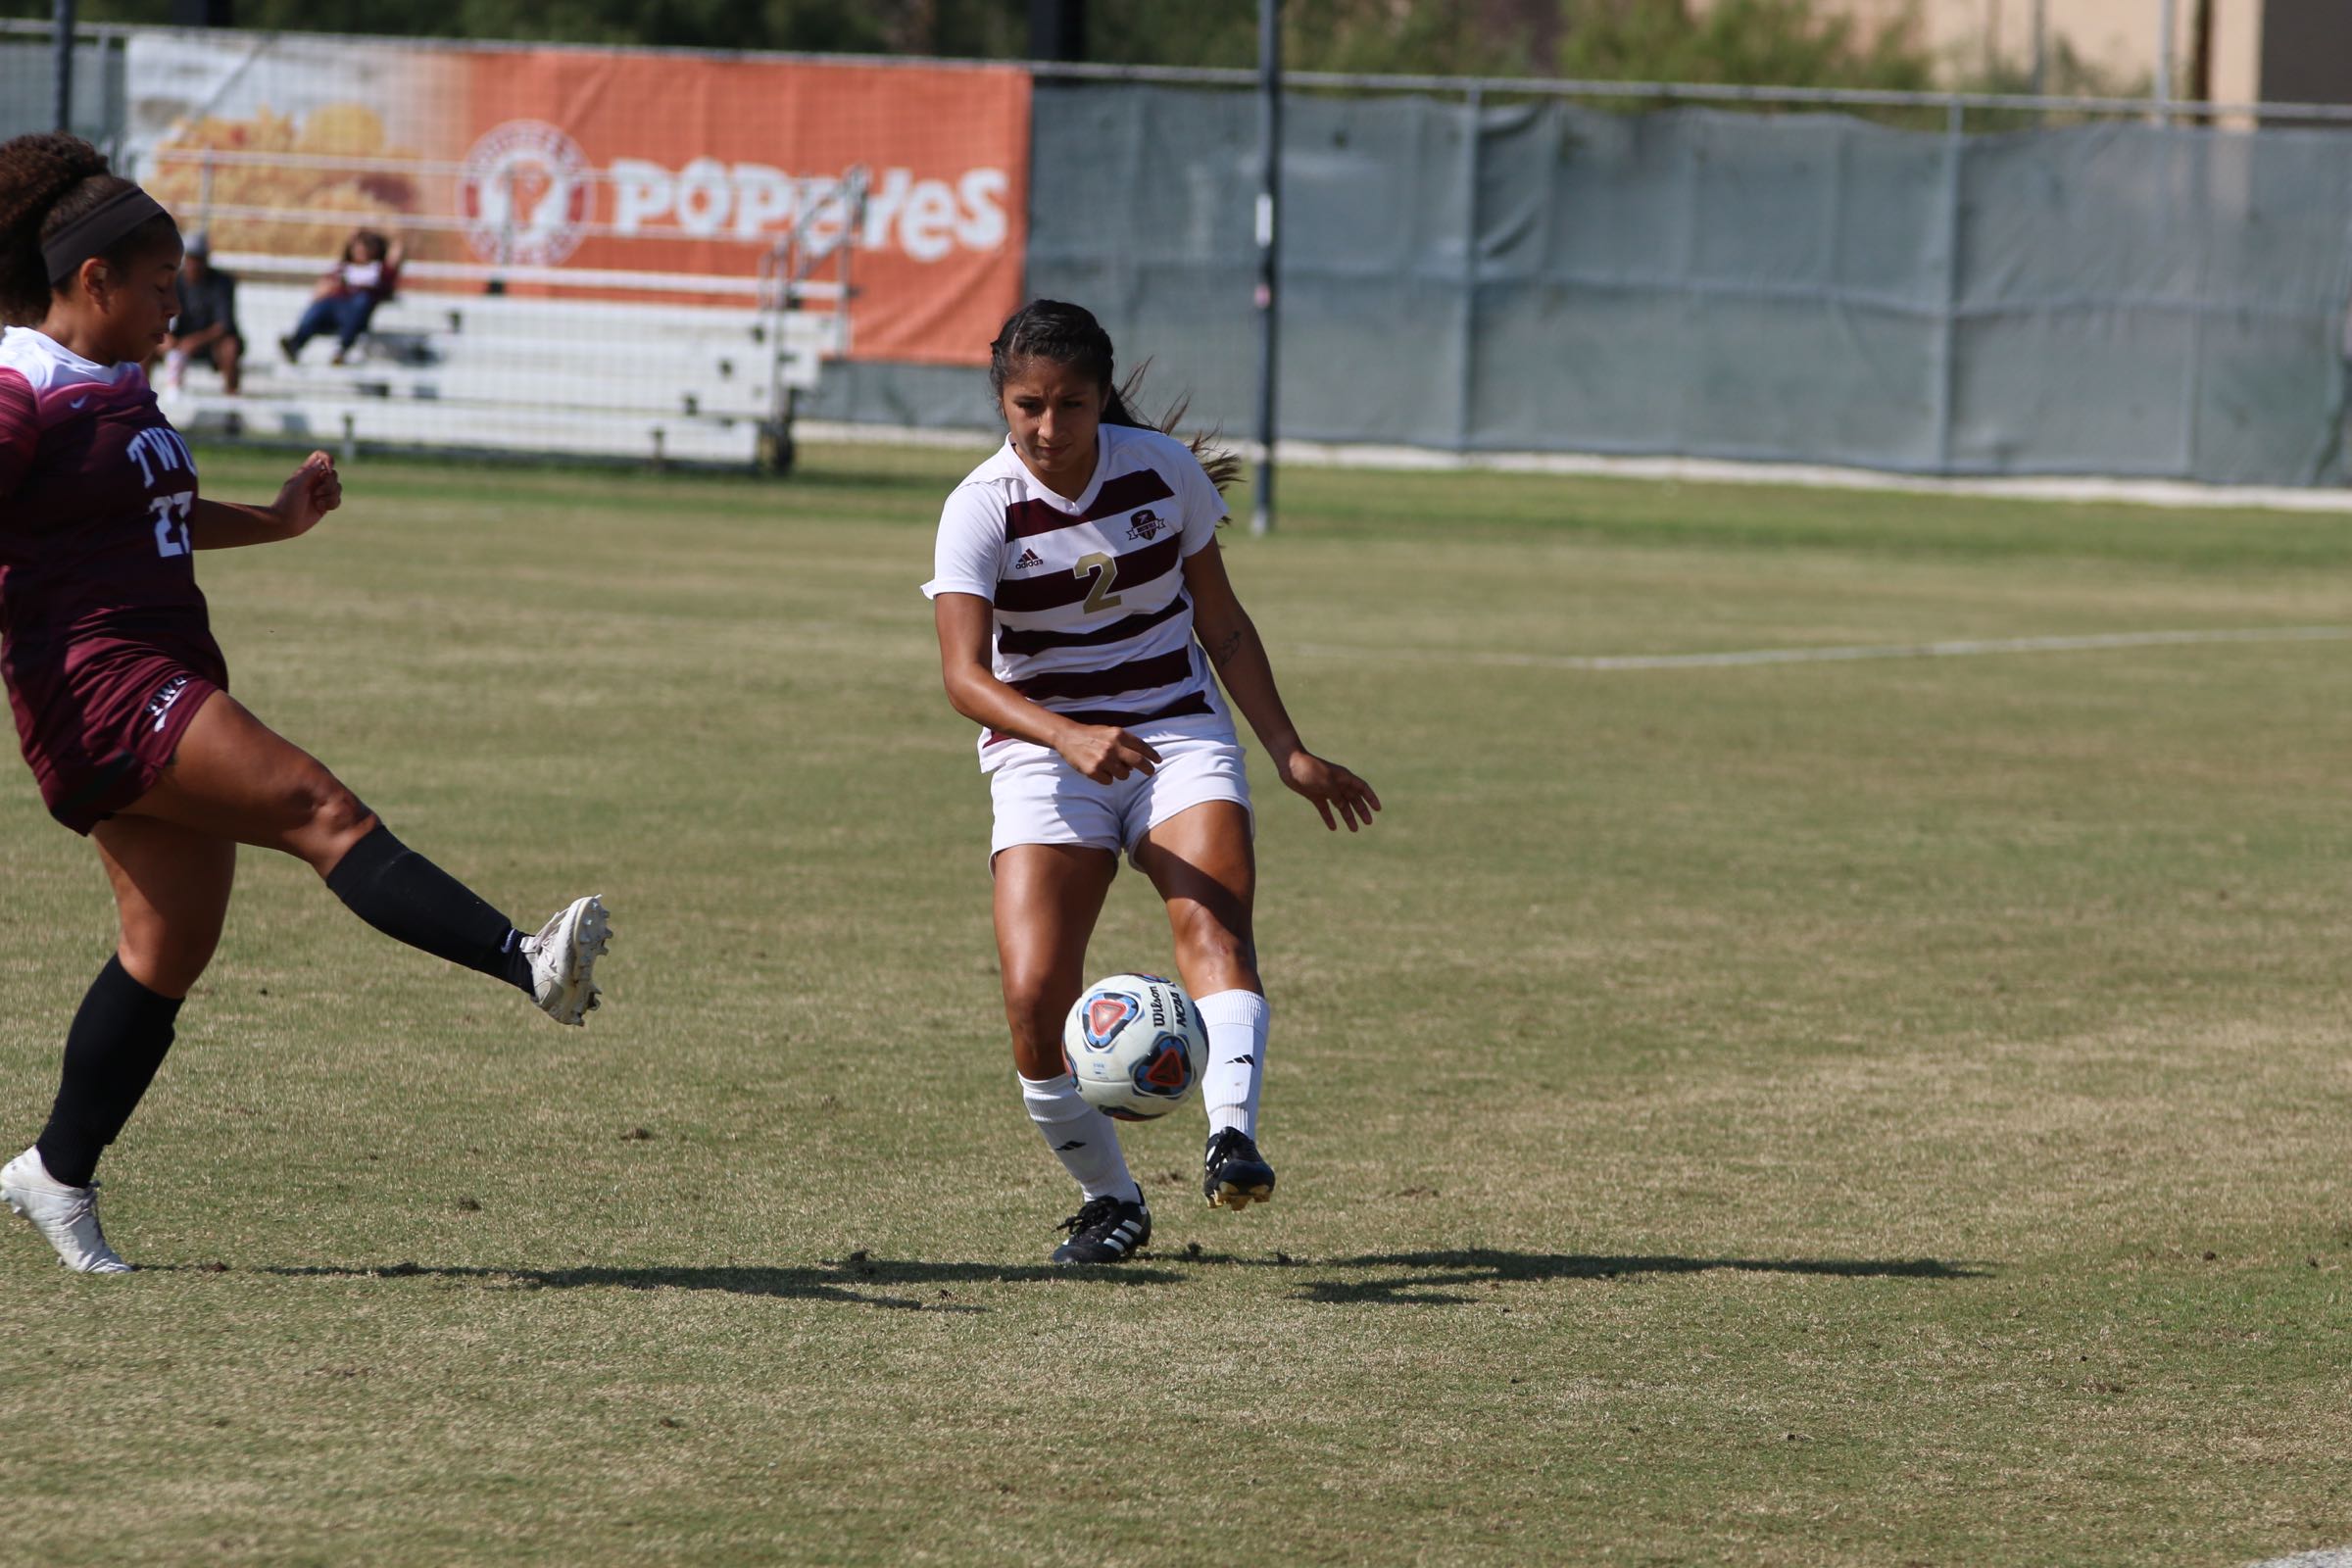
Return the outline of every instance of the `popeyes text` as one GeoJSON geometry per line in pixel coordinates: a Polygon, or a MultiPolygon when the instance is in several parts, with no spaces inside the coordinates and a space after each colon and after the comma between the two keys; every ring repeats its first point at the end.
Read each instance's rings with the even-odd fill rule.
{"type": "MultiPolygon", "coordinates": [[[[838,175],[797,177],[769,165],[700,158],[675,171],[642,158],[613,158],[606,174],[612,187],[612,227],[619,235],[654,237],[668,229],[690,237],[754,239],[791,225],[807,215],[811,239],[840,222],[838,175]]],[[[984,253],[1001,247],[1007,237],[1006,201],[1011,185],[1004,170],[985,167],[968,170],[955,178],[917,178],[906,168],[885,169],[872,176],[859,243],[869,250],[896,249],[917,262],[938,262],[958,249],[984,253]]]]}

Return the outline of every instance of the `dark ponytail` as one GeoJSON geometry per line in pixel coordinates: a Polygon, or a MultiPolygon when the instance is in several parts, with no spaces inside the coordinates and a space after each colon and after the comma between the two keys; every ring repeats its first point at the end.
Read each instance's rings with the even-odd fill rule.
{"type": "MultiPolygon", "coordinates": [[[[138,189],[132,182],[110,172],[106,157],[86,140],[60,133],[23,135],[0,143],[0,320],[10,325],[32,325],[46,318],[54,288],[42,253],[42,241],[124,192],[138,189]]],[[[158,217],[130,230],[102,253],[102,259],[125,272],[141,252],[177,233],[168,217],[158,217]]]]}
{"type": "MultiPolygon", "coordinates": [[[[1038,298],[1007,318],[991,348],[990,381],[999,399],[1017,366],[1035,359],[1071,368],[1092,377],[1103,390],[1102,422],[1173,434],[1190,402],[1180,398],[1157,421],[1141,416],[1134,411],[1149,361],[1115,384],[1112,341],[1095,317],[1081,306],[1038,298]]],[[[1217,445],[1215,431],[1194,437],[1189,446],[1220,491],[1241,475],[1242,459],[1217,445]]]]}

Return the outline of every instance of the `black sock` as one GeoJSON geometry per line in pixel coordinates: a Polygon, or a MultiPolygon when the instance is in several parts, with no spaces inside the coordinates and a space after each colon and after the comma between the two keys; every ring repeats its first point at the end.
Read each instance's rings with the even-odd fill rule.
{"type": "Polygon", "coordinates": [[[523,935],[504,915],[423,857],[408,849],[379,821],[325,877],[326,886],[353,911],[377,930],[421,951],[511,983],[529,994],[534,991],[529,964],[519,946],[523,935]]]}
{"type": "Polygon", "coordinates": [[[152,992],[129,975],[117,956],[111,958],[87,991],[67,1036],[61,1084],[49,1120],[35,1144],[52,1178],[76,1187],[89,1185],[102,1152],[120,1133],[152,1081],[172,1044],[180,1001],[152,992]]]}

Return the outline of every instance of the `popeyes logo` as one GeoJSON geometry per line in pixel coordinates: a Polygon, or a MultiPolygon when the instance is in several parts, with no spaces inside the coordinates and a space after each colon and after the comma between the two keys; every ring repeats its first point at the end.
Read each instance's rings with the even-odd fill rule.
{"type": "MultiPolygon", "coordinates": [[[[612,191],[612,231],[620,236],[757,239],[805,221],[808,238],[818,243],[837,236],[844,219],[841,176],[797,177],[769,165],[700,158],[676,170],[642,159],[614,158],[608,169],[612,191]]],[[[956,251],[991,252],[1003,246],[1007,236],[1006,199],[1011,185],[1004,169],[976,167],[954,178],[916,178],[908,169],[894,167],[874,176],[866,192],[859,245],[868,250],[895,249],[920,264],[941,261],[956,251]]]]}
{"type": "Polygon", "coordinates": [[[553,266],[564,261],[577,247],[589,216],[594,174],[578,145],[564,130],[538,121],[516,121],[502,124],[477,140],[467,154],[461,172],[460,201],[470,248],[483,260],[509,265],[553,266]]]}

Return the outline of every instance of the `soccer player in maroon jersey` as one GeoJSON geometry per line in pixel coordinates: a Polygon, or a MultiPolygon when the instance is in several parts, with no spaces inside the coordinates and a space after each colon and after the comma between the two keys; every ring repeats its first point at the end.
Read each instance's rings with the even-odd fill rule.
{"type": "Polygon", "coordinates": [[[73,1270],[125,1272],[98,1224],[92,1171],[144,1094],[171,1044],[180,1003],[209,962],[221,929],[239,843],[299,857],[364,920],[410,946],[514,983],[560,1022],[579,1024],[597,998],[591,970],[607,940],[608,917],[595,895],[576,901],[531,936],[399,840],[322,764],[268,728],[234,699],[192,568],[192,552],[299,538],[340,504],[340,481],[326,453],[313,453],[266,506],[202,497],[189,450],[159,410],[142,371],[172,321],[182,244],[172,218],[85,142],[60,134],[0,141],[0,665],[24,753],[53,816],[93,840],[119,905],[120,945],[85,996],[67,1035],[61,1085],[38,1141],[0,1169],[0,1200],[34,1225],[73,1270]]]}
{"type": "Polygon", "coordinates": [[[1114,385],[1112,341],[1087,310],[1040,299],[1009,318],[992,348],[991,375],[1008,441],[956,489],[943,511],[930,594],[947,693],[956,710],[984,726],[979,757],[992,785],[994,906],[1004,1001],[1024,1104],[1082,1196],[1054,1263],[1118,1263],[1151,1239],[1151,1215],[1106,1115],[1082,1099],[1063,1057],[1062,1020],[1080,995],[1089,939],[1123,852],[1151,880],[1166,906],[1180,971],[1210,1040],[1202,1091],[1210,1123],[1201,1186],[1209,1205],[1237,1209],[1272,1198],[1276,1174],[1255,1144],[1269,1019],[1253,940],[1252,806],[1225,692],[1250,721],[1284,785],[1312,803],[1330,828],[1369,826],[1381,803],[1363,779],[1306,750],[1279,696],[1261,639],[1234,593],[1214,540],[1232,459],[1201,456],[1131,413],[1134,384],[1114,385]]]}

